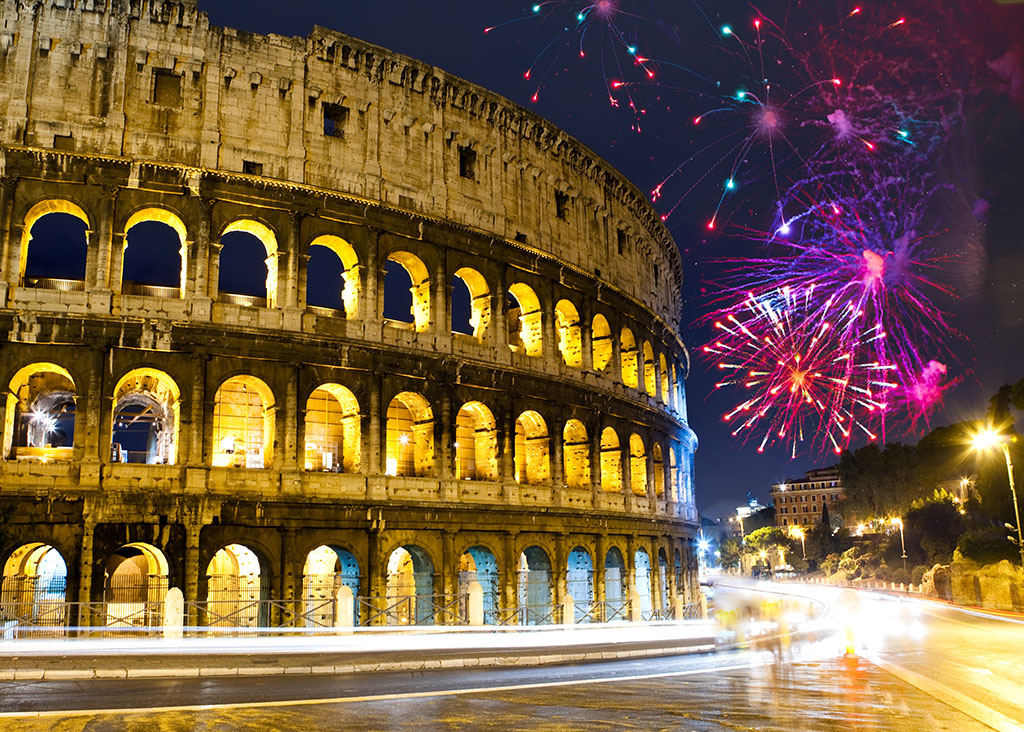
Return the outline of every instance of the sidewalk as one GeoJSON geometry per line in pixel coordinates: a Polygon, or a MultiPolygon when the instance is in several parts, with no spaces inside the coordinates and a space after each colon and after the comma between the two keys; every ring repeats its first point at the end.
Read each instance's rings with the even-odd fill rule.
{"type": "Polygon", "coordinates": [[[70,680],[116,678],[172,678],[210,676],[293,674],[333,674],[493,666],[527,666],[706,652],[715,649],[716,627],[710,620],[642,624],[622,623],[591,625],[503,628],[358,628],[346,634],[320,633],[288,637],[232,636],[178,639],[39,639],[0,642],[0,680],[70,680]]]}

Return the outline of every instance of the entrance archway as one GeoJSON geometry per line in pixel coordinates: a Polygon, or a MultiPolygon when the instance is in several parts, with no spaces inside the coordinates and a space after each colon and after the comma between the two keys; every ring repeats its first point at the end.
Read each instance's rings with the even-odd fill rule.
{"type": "Polygon", "coordinates": [[[658,571],[661,600],[661,607],[663,611],[671,609],[669,581],[669,567],[667,558],[664,549],[658,549],[658,571]]]}
{"type": "Polygon", "coordinates": [[[434,624],[435,608],[433,602],[434,569],[432,561],[426,551],[416,545],[405,545],[395,549],[389,557],[387,565],[386,599],[388,605],[387,624],[407,625],[412,624],[434,624]]]}
{"type": "MultiPolygon", "coordinates": [[[[569,595],[574,600],[575,616],[572,622],[592,622],[593,618],[592,614],[594,598],[594,577],[593,564],[590,554],[582,547],[577,546],[569,554],[567,564],[566,588],[569,595]]],[[[569,618],[563,618],[563,622],[569,622],[569,618]]]]}
{"type": "Polygon", "coordinates": [[[626,611],[627,597],[625,565],[622,554],[617,547],[611,547],[607,552],[605,560],[604,583],[606,605],[604,619],[607,622],[615,620],[628,620],[628,615],[626,611]]]}
{"type": "Polygon", "coordinates": [[[458,591],[460,595],[466,595],[469,590],[469,584],[474,581],[480,582],[483,598],[484,623],[489,624],[496,623],[495,612],[500,606],[500,575],[496,558],[490,550],[481,546],[474,546],[469,548],[460,556],[458,566],[458,591]]]}
{"type": "MultiPolygon", "coordinates": [[[[333,627],[335,623],[334,605],[338,589],[343,586],[349,587],[354,598],[358,597],[360,588],[360,572],[358,562],[353,554],[347,550],[336,546],[321,545],[307,554],[303,575],[303,605],[302,612],[305,627],[333,627]]],[[[359,625],[358,603],[353,602],[354,613],[353,624],[359,625]]]]}
{"type": "Polygon", "coordinates": [[[652,610],[651,564],[649,554],[643,549],[637,549],[634,556],[635,570],[635,590],[639,598],[641,618],[649,620],[652,610]]]}
{"type": "Polygon", "coordinates": [[[60,553],[52,546],[42,543],[30,543],[17,548],[5,561],[0,592],[0,623],[12,621],[38,626],[62,626],[65,621],[65,606],[67,571],[66,562],[60,553]]]}
{"type": "Polygon", "coordinates": [[[143,543],[130,543],[119,548],[108,560],[106,565],[105,588],[106,624],[116,626],[148,626],[158,624],[162,618],[162,604],[168,588],[168,566],[166,558],[162,551],[151,545],[143,543]]]}
{"type": "Polygon", "coordinates": [[[518,603],[520,623],[527,625],[548,624],[552,622],[552,603],[553,599],[550,560],[546,552],[537,545],[526,548],[519,556],[518,569],[518,603]]]}
{"type": "Polygon", "coordinates": [[[210,561],[207,570],[207,602],[208,624],[213,626],[251,628],[269,625],[269,608],[265,602],[269,597],[269,585],[266,581],[259,558],[250,548],[240,544],[231,544],[219,550],[210,561]]]}

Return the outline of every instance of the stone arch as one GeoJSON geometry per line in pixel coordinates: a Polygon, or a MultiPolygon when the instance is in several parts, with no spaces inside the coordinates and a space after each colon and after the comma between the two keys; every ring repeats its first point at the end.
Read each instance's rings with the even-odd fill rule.
{"type": "Polygon", "coordinates": [[[148,626],[158,624],[162,616],[162,604],[168,588],[168,564],[164,553],[156,547],[145,543],[137,542],[123,545],[107,559],[104,589],[107,625],[122,626],[148,626]]]}
{"type": "Polygon", "coordinates": [[[305,450],[304,466],[306,470],[353,473],[359,472],[361,456],[361,437],[360,408],[354,393],[346,387],[335,383],[327,383],[316,388],[307,399],[305,413],[305,450]]]}
{"type": "Polygon", "coordinates": [[[469,267],[462,267],[455,272],[452,278],[452,331],[472,336],[478,340],[484,340],[491,317],[491,295],[485,277],[476,270],[469,267]],[[456,300],[460,300],[458,313],[456,313],[456,300]],[[465,292],[458,296],[459,288],[464,288],[465,292]],[[469,302],[461,302],[461,298],[466,298],[469,302]]]}
{"type": "Polygon", "coordinates": [[[471,401],[462,405],[456,417],[455,466],[455,478],[465,480],[497,480],[497,436],[495,418],[487,406],[477,401],[471,401]]]}
{"type": "Polygon", "coordinates": [[[620,349],[621,375],[622,383],[631,388],[638,388],[638,366],[637,361],[638,357],[636,341],[632,332],[627,326],[621,329],[620,338],[620,349]]]}
{"type": "Polygon", "coordinates": [[[602,490],[609,492],[618,492],[622,490],[622,456],[621,447],[618,435],[613,427],[605,427],[601,434],[600,453],[601,474],[600,478],[602,490]]]}
{"type": "Polygon", "coordinates": [[[673,360],[670,366],[670,404],[678,411],[680,410],[677,367],[676,362],[673,360]]]}
{"type": "Polygon", "coordinates": [[[603,579],[606,605],[604,616],[605,621],[628,620],[628,598],[626,566],[621,552],[618,547],[612,546],[607,550],[604,565],[604,575],[603,579]]]}
{"type": "Polygon", "coordinates": [[[644,391],[652,397],[657,399],[658,387],[654,353],[650,341],[644,341],[642,346],[643,362],[644,386],[644,391]]]}
{"type": "Polygon", "coordinates": [[[351,319],[358,317],[361,283],[359,261],[355,250],[348,241],[338,236],[326,234],[316,237],[309,245],[310,257],[307,264],[307,305],[343,311],[345,319],[351,319]],[[330,298],[318,299],[323,294],[320,286],[333,294],[330,298]],[[340,261],[340,273],[337,267],[340,261]]]}
{"type": "Polygon", "coordinates": [[[518,571],[517,597],[520,622],[524,625],[533,625],[552,622],[553,587],[551,572],[551,562],[548,554],[541,546],[527,546],[520,554],[517,565],[518,571]]]}
{"type": "Polygon", "coordinates": [[[580,325],[580,319],[577,309],[569,300],[563,299],[556,304],[555,311],[557,343],[564,363],[569,366],[578,368],[582,366],[582,341],[580,325]]]}
{"type": "Polygon", "coordinates": [[[122,376],[115,386],[111,428],[111,461],[152,464],[176,464],[180,422],[180,391],[174,380],[164,372],[153,368],[144,367],[131,370],[122,376]]]}
{"type": "Polygon", "coordinates": [[[39,362],[22,367],[15,373],[8,385],[4,424],[4,455],[13,459],[72,460],[75,434],[77,389],[71,374],[63,367],[53,363],[39,362]]]}
{"type": "Polygon", "coordinates": [[[669,573],[669,565],[666,553],[664,547],[659,547],[657,552],[658,560],[658,584],[660,591],[661,608],[668,611],[671,607],[669,573]]]}
{"type": "Polygon", "coordinates": [[[522,352],[531,357],[540,357],[543,353],[543,336],[542,313],[538,296],[530,286],[520,281],[508,287],[507,318],[510,350],[522,352]]]}
{"type": "Polygon", "coordinates": [[[667,362],[665,355],[660,353],[658,359],[660,374],[660,398],[664,405],[669,405],[670,393],[669,376],[667,362]]]}
{"type": "Polygon", "coordinates": [[[428,476],[432,470],[434,453],[433,436],[434,427],[432,410],[426,398],[416,392],[401,392],[392,399],[388,406],[386,416],[386,459],[385,474],[395,476],[428,476]]]}
{"type": "Polygon", "coordinates": [[[582,488],[590,485],[590,454],[589,437],[585,426],[579,419],[568,419],[563,430],[563,469],[566,485],[570,488],[582,488]]]}
{"type": "Polygon", "coordinates": [[[613,354],[612,336],[609,324],[604,315],[598,313],[593,317],[591,332],[592,362],[594,371],[601,372],[606,370],[613,354]]]}
{"type": "Polygon", "coordinates": [[[252,219],[241,218],[233,221],[226,225],[221,232],[221,251],[219,259],[219,271],[218,292],[236,295],[263,297],[268,308],[277,308],[279,246],[275,232],[263,223],[252,219]],[[265,254],[263,261],[265,269],[265,277],[261,294],[255,287],[237,288],[255,290],[248,292],[233,292],[224,288],[225,272],[230,269],[224,264],[233,264],[233,258],[224,258],[228,248],[235,246],[236,242],[230,240],[225,243],[224,238],[233,234],[240,235],[244,234],[257,240],[263,247],[265,254]]]}
{"type": "Polygon", "coordinates": [[[51,545],[40,542],[34,542],[17,547],[5,561],[0,589],[0,617],[5,621],[13,620],[34,626],[63,626],[65,622],[65,608],[67,576],[67,563],[59,551],[51,545]]]}
{"type": "MultiPolygon", "coordinates": [[[[574,601],[574,615],[573,622],[593,622],[593,605],[595,600],[594,573],[593,561],[590,552],[582,546],[576,546],[569,552],[567,560],[566,587],[566,592],[574,601]]],[[[563,618],[564,623],[570,622],[570,618],[563,618]]]]}
{"type": "Polygon", "coordinates": [[[434,609],[432,600],[434,580],[434,564],[426,550],[416,545],[407,544],[398,547],[390,553],[386,566],[386,578],[387,624],[407,625],[412,624],[434,624],[434,609]]]}
{"type": "Polygon", "coordinates": [[[646,448],[643,439],[636,433],[632,433],[629,440],[630,456],[630,476],[631,488],[634,495],[642,496],[647,494],[647,459],[646,448]]]}
{"type": "Polygon", "coordinates": [[[267,468],[273,463],[276,406],[273,392],[268,385],[259,378],[249,375],[238,375],[225,380],[217,390],[214,401],[213,420],[213,453],[212,466],[219,467],[267,468]]]}
{"type": "Polygon", "coordinates": [[[475,581],[480,583],[483,596],[484,619],[486,624],[495,624],[498,620],[495,613],[500,607],[501,587],[499,566],[495,555],[488,547],[480,545],[474,545],[461,554],[458,561],[458,591],[461,596],[469,592],[469,583],[475,581]]]}
{"type": "Polygon", "coordinates": [[[267,573],[258,553],[246,545],[235,543],[223,547],[214,554],[207,567],[207,600],[206,604],[207,624],[214,626],[241,627],[249,628],[269,626],[269,608],[266,602],[270,595],[267,573]]]}
{"type": "Polygon", "coordinates": [[[383,310],[385,319],[399,323],[411,323],[414,331],[425,332],[430,324],[430,284],[428,271],[422,260],[412,253],[404,251],[394,251],[386,259],[384,265],[385,271],[383,293],[384,301],[383,310]],[[393,263],[408,275],[410,300],[396,290],[401,287],[395,279],[397,271],[394,267],[389,267],[389,263],[393,263]],[[407,310],[404,302],[410,302],[407,310]]]}
{"type": "Polygon", "coordinates": [[[514,461],[516,482],[531,485],[543,484],[550,479],[549,439],[546,423],[538,411],[528,410],[519,415],[516,421],[514,461]]]}
{"type": "Polygon", "coordinates": [[[677,501],[680,499],[679,482],[679,474],[677,452],[677,444],[673,444],[668,449],[670,465],[669,482],[670,480],[670,491],[669,500],[677,501]]]}
{"type": "Polygon", "coordinates": [[[656,496],[664,497],[665,493],[665,481],[664,462],[662,448],[660,442],[654,441],[652,445],[653,479],[656,496]]]}
{"type": "Polygon", "coordinates": [[[148,207],[135,212],[130,216],[125,225],[121,272],[121,292],[127,294],[141,294],[185,298],[187,283],[188,244],[186,227],[178,215],[167,209],[156,207],[148,207]],[[166,226],[174,233],[177,244],[177,269],[173,272],[161,272],[156,276],[146,268],[146,257],[158,254],[169,262],[176,256],[170,249],[170,238],[165,242],[159,240],[165,237],[153,238],[158,229],[150,224],[166,226]],[[141,233],[146,237],[144,242],[131,236],[131,232],[138,224],[147,226],[141,233]]]}
{"type": "MultiPolygon", "coordinates": [[[[66,199],[48,199],[35,204],[26,212],[23,223],[19,264],[19,283],[25,286],[42,287],[47,285],[59,289],[84,289],[84,284],[89,233],[91,228],[90,220],[84,210],[76,204],[66,199]],[[78,247],[72,262],[64,261],[66,256],[61,258],[61,267],[67,267],[58,271],[54,268],[49,272],[43,271],[44,263],[37,260],[34,244],[33,230],[38,222],[53,215],[57,221],[63,217],[72,217],[82,224],[82,246],[78,247]],[[53,279],[65,281],[60,283],[44,282],[53,279]],[[54,276],[72,274],[72,267],[76,276],[54,276]],[[84,283],[78,287],[71,283],[84,283]]],[[[55,262],[45,263],[46,268],[54,267],[55,262]]]]}
{"type": "Polygon", "coordinates": [[[635,575],[634,588],[639,600],[641,618],[646,620],[650,619],[652,611],[652,579],[651,574],[652,570],[650,558],[645,548],[639,548],[635,551],[634,558],[635,575]]]}
{"type": "MultiPolygon", "coordinates": [[[[358,598],[360,591],[360,569],[358,561],[352,552],[339,546],[329,545],[319,545],[307,554],[303,569],[303,586],[302,595],[304,624],[308,627],[335,627],[335,600],[338,589],[344,586],[351,590],[353,598],[358,598]]],[[[358,602],[353,602],[353,625],[359,625],[358,602]]]]}
{"type": "Polygon", "coordinates": [[[683,594],[686,601],[690,600],[685,581],[685,569],[682,560],[682,555],[678,547],[673,550],[675,586],[677,594],[683,594]]]}

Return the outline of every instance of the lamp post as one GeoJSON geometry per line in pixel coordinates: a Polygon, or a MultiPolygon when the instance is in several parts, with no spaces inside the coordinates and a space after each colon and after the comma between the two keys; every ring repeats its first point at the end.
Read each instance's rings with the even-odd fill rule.
{"type": "Polygon", "coordinates": [[[1024,542],[1022,536],[1021,524],[1013,474],[1013,469],[1008,444],[1008,439],[1003,435],[998,433],[991,429],[985,429],[974,436],[972,442],[974,449],[980,452],[985,452],[988,448],[998,445],[1002,450],[1007,469],[1008,479],[1014,507],[1017,537],[1017,543],[1021,558],[1022,567],[1024,567],[1024,542]]]}
{"type": "Polygon", "coordinates": [[[906,571],[906,561],[907,557],[905,549],[903,522],[901,518],[897,517],[890,520],[893,526],[899,526],[901,541],[902,558],[904,571],[906,571]]]}

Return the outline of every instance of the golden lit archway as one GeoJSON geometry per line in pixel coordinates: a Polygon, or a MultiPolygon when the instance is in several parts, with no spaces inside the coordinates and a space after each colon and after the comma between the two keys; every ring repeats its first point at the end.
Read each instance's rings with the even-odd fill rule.
{"type": "MultiPolygon", "coordinates": [[[[131,215],[125,225],[124,229],[123,246],[121,254],[122,262],[122,292],[125,288],[124,273],[124,263],[129,247],[129,234],[135,226],[142,223],[153,222],[164,224],[174,231],[178,239],[179,247],[180,270],[178,274],[178,297],[185,298],[187,282],[187,266],[189,258],[187,235],[187,230],[181,218],[171,211],[162,208],[150,207],[138,211],[131,215]]],[[[135,243],[135,247],[145,247],[143,243],[135,243]]]]}
{"type": "Polygon", "coordinates": [[[228,224],[221,232],[221,236],[236,232],[244,232],[256,238],[264,246],[266,253],[265,263],[267,270],[267,276],[265,286],[266,307],[273,308],[277,307],[277,298],[279,271],[279,247],[275,233],[269,227],[262,223],[251,219],[238,219],[228,224]]]}
{"type": "Polygon", "coordinates": [[[47,544],[36,542],[23,545],[14,550],[4,564],[2,580],[0,587],[0,611],[8,618],[31,618],[31,624],[38,626],[63,626],[65,622],[65,609],[67,570],[66,562],[58,550],[47,544]]]}
{"type": "Polygon", "coordinates": [[[665,354],[659,354],[660,384],[661,389],[660,394],[661,401],[667,406],[669,403],[670,388],[669,381],[669,374],[665,354]]]}
{"type": "Polygon", "coordinates": [[[515,432],[515,448],[514,457],[516,482],[531,485],[542,484],[550,479],[549,444],[547,426],[540,414],[531,410],[521,413],[516,421],[515,432]]]}
{"type": "Polygon", "coordinates": [[[497,480],[497,440],[495,422],[493,415],[487,406],[477,400],[463,404],[456,417],[456,458],[455,463],[456,479],[471,480],[497,480]]]}
{"type": "Polygon", "coordinates": [[[580,420],[571,419],[566,422],[563,432],[563,466],[566,485],[571,488],[582,488],[590,485],[590,460],[589,439],[585,425],[580,420]]]}
{"type": "Polygon", "coordinates": [[[430,405],[422,395],[412,392],[401,392],[392,399],[387,409],[386,422],[386,459],[385,474],[395,476],[425,476],[430,474],[433,466],[434,445],[433,440],[433,417],[430,405]]]}
{"type": "Polygon", "coordinates": [[[346,319],[356,318],[358,314],[359,299],[361,290],[361,283],[359,262],[355,250],[349,242],[337,236],[331,235],[321,235],[310,242],[309,247],[322,247],[334,253],[342,263],[342,282],[338,283],[340,289],[341,301],[344,307],[344,314],[346,319]]]}
{"type": "Polygon", "coordinates": [[[644,341],[643,346],[643,359],[644,389],[650,396],[657,398],[658,389],[654,355],[652,346],[649,341],[644,341]]]}
{"type": "Polygon", "coordinates": [[[267,624],[268,608],[261,602],[267,593],[260,561],[255,552],[242,544],[231,544],[220,549],[213,557],[207,567],[207,623],[212,626],[243,627],[258,627],[267,624]]]}
{"type": "Polygon", "coordinates": [[[632,433],[629,441],[630,453],[630,472],[631,490],[636,495],[646,495],[648,487],[647,472],[647,457],[644,442],[638,434],[632,433]]]}
{"type": "Polygon", "coordinates": [[[654,485],[656,495],[660,497],[664,497],[665,491],[665,481],[664,462],[661,444],[655,441],[652,447],[653,477],[654,485]]]}
{"type": "Polygon", "coordinates": [[[351,390],[339,384],[330,383],[322,385],[313,391],[307,399],[305,417],[305,470],[356,473],[360,468],[361,438],[359,404],[351,390]]]}
{"type": "Polygon", "coordinates": [[[32,229],[39,219],[51,214],[64,214],[72,216],[85,224],[86,230],[86,246],[88,246],[88,236],[91,226],[87,215],[82,208],[76,204],[64,199],[49,199],[35,204],[29,209],[24,218],[20,247],[18,283],[24,283],[29,250],[32,240],[32,229]]]}
{"type": "Polygon", "coordinates": [[[152,464],[176,464],[180,418],[180,391],[174,380],[164,372],[150,368],[139,368],[126,373],[115,385],[111,440],[111,462],[122,462],[152,464]]]}
{"type": "Polygon", "coordinates": [[[558,302],[555,309],[557,342],[559,351],[565,364],[577,368],[582,365],[582,342],[580,328],[580,321],[577,309],[570,301],[563,299],[558,302]]]}
{"type": "Polygon", "coordinates": [[[616,432],[612,427],[606,427],[601,434],[600,456],[601,462],[601,473],[600,477],[602,490],[609,492],[619,492],[622,488],[622,458],[620,441],[616,432]]]}
{"type": "MultiPolygon", "coordinates": [[[[428,329],[430,322],[430,284],[428,270],[422,261],[413,254],[403,251],[397,251],[390,254],[386,261],[394,261],[406,271],[410,279],[412,300],[411,311],[413,327],[416,332],[422,332],[428,329]]],[[[387,301],[387,292],[384,296],[387,301]]]]}
{"type": "Polygon", "coordinates": [[[4,456],[15,459],[29,459],[43,461],[72,459],[76,418],[76,386],[69,372],[57,364],[40,362],[28,365],[20,369],[12,378],[7,391],[4,425],[4,456]]]}
{"type": "Polygon", "coordinates": [[[621,371],[622,383],[629,387],[638,388],[638,357],[636,341],[632,332],[628,327],[624,327],[621,332],[620,337],[620,349],[621,371]]]}
{"type": "Polygon", "coordinates": [[[507,315],[509,346],[513,351],[521,351],[532,357],[540,357],[543,352],[542,314],[538,297],[530,286],[520,282],[509,287],[509,293],[513,299],[508,303],[507,315]]]}
{"type": "Polygon", "coordinates": [[[598,372],[603,372],[607,367],[613,355],[613,347],[611,331],[607,319],[601,314],[596,314],[592,322],[592,353],[593,369],[598,372]]]}
{"type": "Polygon", "coordinates": [[[467,267],[462,267],[455,272],[453,277],[461,279],[468,289],[470,298],[470,306],[469,325],[472,330],[473,337],[481,341],[484,337],[491,319],[491,295],[485,278],[477,270],[467,267]]]}
{"type": "Polygon", "coordinates": [[[273,392],[262,380],[250,375],[234,376],[222,383],[215,396],[213,422],[213,467],[224,467],[266,468],[272,465],[276,410],[273,392]]]}

